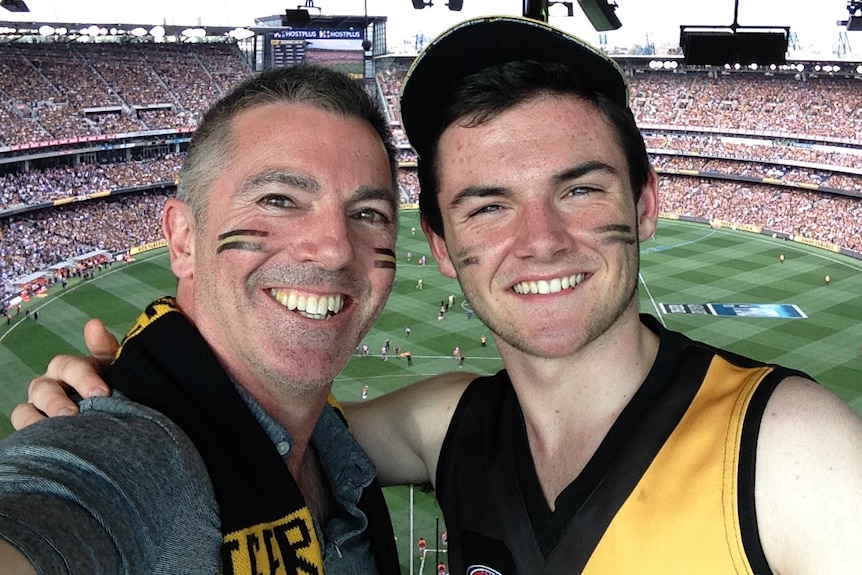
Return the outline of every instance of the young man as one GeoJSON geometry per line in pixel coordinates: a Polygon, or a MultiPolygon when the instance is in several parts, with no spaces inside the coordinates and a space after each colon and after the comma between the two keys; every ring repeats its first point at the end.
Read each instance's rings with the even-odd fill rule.
{"type": "Polygon", "coordinates": [[[385,452],[368,451],[388,480],[387,461],[413,461],[416,475],[433,478],[450,537],[449,560],[453,573],[481,569],[501,573],[830,573],[862,571],[862,423],[847,405],[802,374],[719,351],[669,331],[637,310],[638,245],[656,232],[658,183],[630,109],[624,74],[600,52],[544,24],[519,19],[491,18],[466,23],[441,35],[417,59],[404,82],[401,103],[402,123],[419,159],[421,221],[441,272],[458,279],[471,308],[491,329],[507,370],[467,385],[423,385],[384,398],[387,410],[368,404],[350,415],[365,435],[378,426],[387,429],[385,452]]]}
{"type": "MultiPolygon", "coordinates": [[[[422,224],[441,272],[460,281],[467,303],[490,328],[507,369],[489,378],[448,374],[351,407],[347,414],[357,438],[375,462],[382,482],[433,482],[443,511],[449,539],[447,560],[452,573],[851,573],[862,566],[862,423],[844,403],[800,373],[722,352],[670,331],[637,310],[638,244],[656,231],[658,183],[629,107],[624,74],[600,52],[544,24],[503,16],[468,21],[439,36],[414,63],[402,92],[402,123],[419,157],[422,224]]],[[[53,410],[64,401],[52,380],[84,367],[65,358],[50,366],[48,378],[33,380],[30,392],[53,410]]],[[[32,407],[21,408],[20,421],[36,415],[32,407]]],[[[100,389],[90,370],[81,380],[100,389]]]]}
{"type": "Polygon", "coordinates": [[[380,260],[394,257],[397,212],[393,146],[383,117],[365,92],[346,76],[325,69],[302,67],[269,71],[241,84],[209,110],[195,134],[181,173],[177,199],[168,199],[162,218],[173,272],[178,278],[176,298],[164,297],[150,305],[129,333],[105,377],[122,395],[82,402],[83,417],[54,419],[18,432],[0,442],[0,573],[324,573],[398,573],[392,529],[373,467],[328,402],[331,383],[384,308],[395,267],[380,260]]]}

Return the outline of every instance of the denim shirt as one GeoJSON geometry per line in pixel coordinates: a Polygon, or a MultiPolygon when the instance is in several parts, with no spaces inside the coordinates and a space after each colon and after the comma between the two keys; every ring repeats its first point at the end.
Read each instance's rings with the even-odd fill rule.
{"type": "MultiPolygon", "coordinates": [[[[315,526],[323,551],[324,568],[327,575],[372,575],[378,573],[376,563],[370,547],[370,540],[365,533],[368,523],[366,516],[357,506],[364,489],[372,482],[376,475],[376,468],[355,440],[332,406],[326,405],[313,431],[311,440],[317,452],[323,472],[329,481],[331,490],[340,512],[325,525],[321,527],[315,518],[315,526]]],[[[250,409],[274,444],[286,463],[292,446],[292,437],[241,388],[237,387],[250,409]]]]}
{"type": "MultiPolygon", "coordinates": [[[[0,537],[21,550],[42,573],[160,575],[217,573],[222,539],[217,503],[202,459],[186,435],[160,412],[132,402],[116,391],[112,397],[82,400],[80,417],[52,418],[0,440],[0,537]]],[[[362,490],[375,478],[375,468],[332,408],[326,406],[311,436],[340,512],[324,526],[315,525],[323,551],[326,575],[354,575],[379,573],[365,532],[368,519],[357,506],[362,490]]],[[[289,453],[292,438],[263,409],[241,391],[254,415],[285,459],[289,453]]]]}

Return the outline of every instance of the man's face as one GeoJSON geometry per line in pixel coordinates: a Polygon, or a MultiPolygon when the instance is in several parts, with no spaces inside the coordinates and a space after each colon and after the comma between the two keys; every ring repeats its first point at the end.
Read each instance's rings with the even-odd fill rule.
{"type": "Polygon", "coordinates": [[[439,142],[439,199],[446,241],[426,229],[441,272],[458,279],[475,312],[495,334],[505,355],[507,346],[536,357],[555,358],[570,356],[612,329],[621,317],[637,321],[636,289],[638,273],[638,243],[654,234],[656,215],[656,184],[654,175],[636,205],[628,179],[627,162],[613,130],[593,104],[571,96],[540,96],[509,110],[480,125],[466,128],[457,122],[445,130],[439,142]]]}
{"type": "Polygon", "coordinates": [[[283,391],[313,390],[325,385],[343,368],[354,349],[381,313],[393,281],[396,209],[387,154],[379,137],[370,125],[359,119],[341,117],[306,104],[265,104],[240,113],[232,120],[232,153],[226,165],[213,166],[219,173],[210,189],[208,207],[193,233],[190,260],[174,268],[193,279],[193,319],[231,376],[248,387],[257,385],[271,390],[273,382],[283,391]]]}

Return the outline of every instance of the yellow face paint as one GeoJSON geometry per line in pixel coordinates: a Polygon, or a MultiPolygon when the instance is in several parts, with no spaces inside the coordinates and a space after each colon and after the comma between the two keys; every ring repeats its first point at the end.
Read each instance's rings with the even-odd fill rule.
{"type": "Polygon", "coordinates": [[[393,250],[386,248],[375,248],[375,267],[380,268],[387,268],[396,269],[396,257],[393,250]]]}
{"type": "Polygon", "coordinates": [[[264,238],[268,236],[269,232],[247,229],[240,229],[231,231],[218,235],[218,242],[217,253],[221,253],[224,250],[231,249],[235,249],[251,251],[261,251],[264,243],[256,241],[249,241],[254,238],[264,238]]]}

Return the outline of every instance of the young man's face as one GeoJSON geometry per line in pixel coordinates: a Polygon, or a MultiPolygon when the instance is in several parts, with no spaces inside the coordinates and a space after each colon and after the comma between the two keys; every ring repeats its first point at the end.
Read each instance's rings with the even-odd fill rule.
{"type": "Polygon", "coordinates": [[[566,357],[594,341],[613,327],[621,316],[637,316],[638,243],[653,235],[657,213],[654,175],[636,205],[629,182],[627,162],[614,132],[593,104],[571,96],[539,96],[473,128],[455,124],[446,129],[439,142],[439,195],[445,239],[429,233],[433,253],[444,275],[457,277],[474,310],[504,344],[533,356],[549,358],[566,357]]]}
{"type": "Polygon", "coordinates": [[[232,120],[232,153],[226,165],[212,167],[220,172],[211,186],[208,206],[192,237],[192,254],[181,269],[193,283],[193,319],[231,375],[241,381],[275,382],[296,391],[324,386],[343,368],[355,348],[381,312],[393,282],[396,209],[387,154],[379,136],[366,121],[339,116],[308,105],[279,103],[259,106],[242,112],[232,120]]]}

